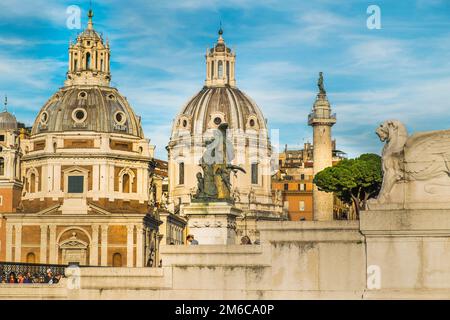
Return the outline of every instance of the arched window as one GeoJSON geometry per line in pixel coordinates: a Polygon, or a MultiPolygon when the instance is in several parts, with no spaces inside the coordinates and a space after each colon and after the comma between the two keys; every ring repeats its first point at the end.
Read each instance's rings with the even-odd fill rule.
{"type": "Polygon", "coordinates": [[[214,61],[212,61],[211,64],[211,77],[213,80],[214,76],[214,61]]]}
{"type": "Polygon", "coordinates": [[[31,252],[27,254],[26,258],[26,262],[29,263],[34,263],[36,262],[35,258],[35,254],[31,252]]]}
{"type": "Polygon", "coordinates": [[[136,178],[135,174],[132,170],[128,168],[125,168],[120,171],[119,176],[119,187],[117,191],[124,193],[130,193],[135,192],[137,191],[133,191],[133,183],[135,182],[135,178],[136,178]]]}
{"type": "Polygon", "coordinates": [[[0,176],[3,176],[4,175],[5,163],[4,158],[2,157],[0,157],[0,176]]]}
{"type": "Polygon", "coordinates": [[[251,166],[251,183],[254,184],[258,184],[258,163],[252,163],[251,166]]]}
{"type": "Polygon", "coordinates": [[[86,70],[89,70],[90,68],[91,61],[91,57],[90,53],[86,53],[86,70]]]}
{"type": "Polygon", "coordinates": [[[78,61],[76,58],[74,61],[74,71],[77,71],[78,67],[78,61]]]}
{"type": "Polygon", "coordinates": [[[130,191],[130,178],[129,174],[124,174],[122,177],[122,192],[125,193],[129,193],[130,191]]]}
{"type": "Polygon", "coordinates": [[[179,164],[179,181],[178,181],[180,185],[184,184],[184,163],[182,162],[180,163],[179,164]]]}
{"type": "Polygon", "coordinates": [[[228,60],[226,63],[226,75],[228,81],[230,78],[230,63],[228,60]]]}
{"type": "Polygon", "coordinates": [[[219,79],[223,78],[223,63],[224,62],[220,61],[218,63],[218,75],[219,79]]]}
{"type": "Polygon", "coordinates": [[[101,59],[100,62],[100,70],[103,71],[104,71],[103,68],[103,59],[101,59]]]}
{"type": "Polygon", "coordinates": [[[122,267],[122,255],[119,253],[114,253],[113,256],[112,263],[113,267],[122,267]]]}
{"type": "Polygon", "coordinates": [[[34,193],[36,191],[35,189],[36,177],[35,173],[31,173],[30,178],[30,180],[29,184],[30,182],[29,189],[30,193],[34,193]]]}

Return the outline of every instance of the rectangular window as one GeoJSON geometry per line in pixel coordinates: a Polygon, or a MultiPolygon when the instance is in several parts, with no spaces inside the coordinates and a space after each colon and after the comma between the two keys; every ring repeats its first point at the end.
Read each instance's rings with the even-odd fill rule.
{"type": "Polygon", "coordinates": [[[298,184],[298,190],[303,191],[305,191],[305,184],[298,184]]]}
{"type": "Polygon", "coordinates": [[[68,176],[68,193],[83,193],[84,191],[84,176],[68,176]]]}
{"type": "Polygon", "coordinates": [[[0,135],[0,141],[5,141],[5,135],[0,135]]]}
{"type": "Polygon", "coordinates": [[[284,190],[287,191],[288,189],[288,184],[286,184],[288,183],[284,184],[284,190]]]}
{"type": "Polygon", "coordinates": [[[252,163],[251,168],[251,183],[254,184],[258,184],[258,164],[256,163],[252,163]]]}
{"type": "Polygon", "coordinates": [[[301,180],[305,180],[305,175],[303,174],[301,174],[300,178],[301,180]]]}
{"type": "Polygon", "coordinates": [[[305,211],[305,202],[303,201],[299,201],[299,211],[305,211]]]}
{"type": "Polygon", "coordinates": [[[180,163],[179,164],[179,185],[184,184],[184,163],[182,162],[180,163]]]}

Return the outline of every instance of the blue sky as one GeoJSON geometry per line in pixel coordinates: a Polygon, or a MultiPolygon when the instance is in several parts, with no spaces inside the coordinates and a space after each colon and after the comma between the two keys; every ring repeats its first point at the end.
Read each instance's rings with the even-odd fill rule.
{"type": "MultiPolygon", "coordinates": [[[[112,51],[112,84],[118,88],[142,118],[145,134],[156,147],[156,157],[166,158],[165,148],[169,138],[172,120],[187,100],[202,88],[204,79],[204,51],[216,41],[219,21],[223,23],[225,41],[238,52],[236,69],[238,86],[257,102],[272,128],[280,130],[280,144],[295,148],[312,139],[312,129],[305,123],[315,98],[318,72],[323,70],[328,97],[339,120],[332,130],[339,148],[353,157],[366,152],[380,152],[382,145],[373,132],[380,122],[392,118],[403,121],[411,133],[415,131],[446,129],[450,128],[450,0],[365,1],[361,0],[333,1],[209,0],[166,0],[162,1],[140,0],[97,0],[93,2],[95,28],[110,40],[112,51]],[[369,30],[366,26],[367,6],[377,4],[381,10],[381,30],[369,30]]],[[[70,38],[74,39],[79,31],[66,28],[66,9],[70,4],[82,7],[82,23],[84,28],[89,1],[23,0],[1,0],[0,21],[0,94],[8,93],[10,110],[21,121],[31,125],[40,108],[63,83],[67,66],[67,49],[70,38]]]]}

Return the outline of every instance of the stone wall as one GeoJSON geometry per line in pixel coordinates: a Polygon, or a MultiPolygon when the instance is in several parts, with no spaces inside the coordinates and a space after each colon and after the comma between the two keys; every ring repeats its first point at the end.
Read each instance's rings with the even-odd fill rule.
{"type": "MultiPolygon", "coordinates": [[[[396,228],[394,221],[401,221],[394,217],[381,219],[363,213],[360,227],[360,221],[343,221],[263,222],[259,224],[261,235],[261,245],[227,245],[161,246],[162,268],[126,268],[92,267],[81,268],[80,289],[68,289],[69,278],[56,285],[0,285],[0,299],[14,298],[61,299],[354,299],[401,298],[450,298],[448,246],[449,235],[442,230],[432,234],[420,231],[424,234],[407,238],[394,236],[394,230],[383,238],[380,223],[384,223],[385,229],[396,228]],[[377,264],[381,269],[381,288],[367,289],[366,284],[367,264],[377,264]]],[[[403,219],[403,226],[407,227],[409,222],[403,219]]]]}
{"type": "Polygon", "coordinates": [[[164,268],[113,268],[95,267],[81,268],[80,290],[65,289],[67,280],[55,286],[41,285],[31,287],[24,285],[0,285],[0,298],[12,298],[29,297],[35,294],[37,298],[102,299],[270,299],[345,298],[356,299],[361,298],[365,285],[365,263],[363,239],[359,231],[357,222],[337,221],[333,222],[265,222],[260,224],[262,245],[161,246],[161,254],[164,268]]]}

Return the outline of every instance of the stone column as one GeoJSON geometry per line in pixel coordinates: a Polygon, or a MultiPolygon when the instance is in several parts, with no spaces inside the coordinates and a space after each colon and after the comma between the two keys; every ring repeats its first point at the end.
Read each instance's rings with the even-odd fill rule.
{"type": "Polygon", "coordinates": [[[22,236],[22,225],[15,224],[15,229],[15,262],[21,262],[21,254],[22,248],[21,244],[22,236]]]}
{"type": "Polygon", "coordinates": [[[42,225],[40,226],[41,230],[40,251],[40,263],[43,264],[47,263],[47,233],[48,225],[42,225]]]}
{"type": "MultiPolygon", "coordinates": [[[[41,174],[40,178],[41,188],[40,190],[44,193],[48,193],[49,189],[48,188],[48,167],[45,165],[41,167],[41,174]]],[[[50,141],[46,140],[47,148],[49,148],[51,147],[51,141],[50,141]],[[50,146],[47,145],[49,145],[50,143],[50,146]]],[[[50,149],[46,149],[48,150],[50,149]]]]}
{"type": "Polygon", "coordinates": [[[99,225],[92,225],[92,242],[90,245],[90,251],[89,256],[90,254],[90,260],[89,265],[94,266],[98,265],[98,245],[99,229],[99,225]]]}
{"type": "MultiPolygon", "coordinates": [[[[59,191],[60,191],[61,187],[61,165],[59,164],[54,164],[54,177],[53,175],[54,183],[54,191],[55,193],[59,191]]],[[[56,197],[56,194],[55,195],[56,197]]]]}
{"type": "Polygon", "coordinates": [[[14,225],[8,224],[6,226],[6,262],[12,262],[12,240],[13,226],[14,225]]]}
{"type": "Polygon", "coordinates": [[[134,225],[128,225],[127,228],[127,267],[133,267],[133,247],[134,229],[134,225]]]}
{"type": "Polygon", "coordinates": [[[108,225],[102,225],[101,228],[101,266],[107,266],[107,254],[108,230],[108,225]]]}
{"type": "Polygon", "coordinates": [[[136,225],[136,267],[143,267],[143,262],[144,258],[143,256],[144,248],[143,233],[144,231],[142,225],[136,225]]]}
{"type": "Polygon", "coordinates": [[[115,179],[114,165],[108,165],[107,169],[108,173],[108,189],[107,189],[109,194],[108,197],[110,201],[114,201],[115,196],[114,195],[115,189],[114,191],[115,185],[114,181],[115,179]]]}
{"type": "Polygon", "coordinates": [[[104,195],[107,193],[107,165],[105,164],[101,164],[100,167],[100,184],[99,189],[101,194],[104,195]]]}
{"type": "MultiPolygon", "coordinates": [[[[319,92],[312,111],[308,117],[308,124],[313,127],[313,170],[314,176],[319,172],[328,167],[332,167],[332,149],[331,128],[336,122],[336,117],[332,114],[330,104],[325,93],[326,92],[319,92]]],[[[314,184],[313,193],[313,212],[314,220],[319,221],[326,221],[333,220],[333,194],[318,190],[317,186],[314,184]]]]}
{"type": "Polygon", "coordinates": [[[99,189],[100,181],[100,168],[98,164],[94,164],[96,165],[93,165],[92,182],[92,189],[96,195],[94,197],[94,201],[97,200],[98,200],[99,189]]]}
{"type": "Polygon", "coordinates": [[[144,249],[144,266],[146,266],[150,256],[150,240],[148,227],[144,227],[144,233],[145,237],[144,242],[145,242],[144,249]]]}
{"type": "Polygon", "coordinates": [[[48,167],[48,171],[47,169],[48,175],[48,187],[47,189],[49,193],[53,192],[55,188],[54,187],[53,182],[54,184],[54,171],[53,164],[49,164],[48,167]]]}
{"type": "Polygon", "coordinates": [[[56,234],[56,225],[50,225],[49,227],[50,231],[49,248],[49,263],[53,264],[57,264],[57,258],[56,251],[57,253],[56,234]]]}

